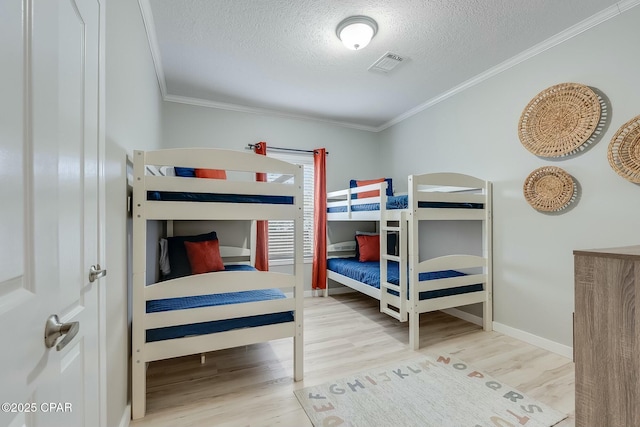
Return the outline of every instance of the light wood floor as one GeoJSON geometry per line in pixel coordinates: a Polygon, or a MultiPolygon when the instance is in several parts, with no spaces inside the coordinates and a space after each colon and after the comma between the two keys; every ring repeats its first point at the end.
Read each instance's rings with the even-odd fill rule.
{"type": "Polygon", "coordinates": [[[419,354],[448,353],[487,373],[497,379],[570,416],[558,426],[574,426],[574,366],[571,360],[495,332],[484,332],[480,327],[440,312],[423,314],[421,318],[421,348],[418,353],[408,349],[408,324],[399,322],[379,312],[378,301],[357,293],[351,293],[324,298],[307,298],[305,304],[305,380],[297,383],[292,380],[292,339],[284,339],[250,346],[207,353],[206,364],[200,365],[200,355],[190,356],[151,363],[148,370],[147,411],[145,418],[131,422],[133,427],[230,426],[272,426],[303,427],[311,424],[295,398],[292,390],[325,382],[396,361],[415,358],[419,354]]]}

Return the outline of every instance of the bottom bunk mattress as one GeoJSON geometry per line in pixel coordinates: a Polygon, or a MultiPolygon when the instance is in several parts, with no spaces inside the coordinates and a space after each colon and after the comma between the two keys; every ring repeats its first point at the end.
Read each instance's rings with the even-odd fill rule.
{"type": "MultiPolygon", "coordinates": [[[[283,312],[214,321],[152,329],[146,331],[146,342],[151,342],[227,331],[237,329],[269,325],[294,321],[294,315],[292,311],[283,312]]],[[[287,298],[280,289],[266,289],[264,290],[257,290],[216,294],[181,297],[147,301],[146,306],[146,313],[152,313],[203,307],[226,305],[287,298]]],[[[224,271],[218,272],[222,275],[226,271],[254,271],[252,267],[244,265],[226,265],[224,271]]]]}
{"type": "MultiPolygon", "coordinates": [[[[380,263],[376,261],[359,262],[357,258],[352,257],[350,258],[331,258],[327,260],[327,269],[357,281],[379,289],[380,287],[380,263]]],[[[483,289],[482,284],[475,284],[464,286],[430,291],[420,292],[419,299],[422,300],[455,295],[479,291],[483,289]]],[[[419,280],[423,281],[462,276],[466,274],[453,270],[445,270],[443,271],[420,273],[419,280]]],[[[397,285],[399,284],[399,266],[398,262],[392,261],[387,261],[388,277],[390,283],[397,285]]],[[[398,295],[396,291],[388,290],[391,294],[398,295]]]]}

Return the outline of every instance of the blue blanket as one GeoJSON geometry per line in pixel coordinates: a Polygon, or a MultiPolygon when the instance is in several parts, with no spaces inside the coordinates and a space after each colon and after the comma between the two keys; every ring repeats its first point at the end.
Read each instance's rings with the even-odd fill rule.
{"type": "MultiPolygon", "coordinates": [[[[250,327],[269,325],[279,323],[290,322],[294,320],[293,312],[284,312],[238,318],[153,329],[146,331],[146,341],[150,342],[195,335],[199,335],[250,327]]],[[[257,290],[216,294],[183,297],[146,301],[146,312],[151,313],[202,307],[225,305],[285,298],[283,292],[278,289],[268,289],[264,290],[257,290]]],[[[228,271],[254,271],[253,267],[246,265],[226,265],[225,270],[215,274],[223,274],[228,271]]]]}

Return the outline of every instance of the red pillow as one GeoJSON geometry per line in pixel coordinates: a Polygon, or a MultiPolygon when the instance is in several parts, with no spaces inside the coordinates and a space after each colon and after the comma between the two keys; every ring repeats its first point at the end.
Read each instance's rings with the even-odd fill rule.
{"type": "Polygon", "coordinates": [[[359,256],[358,260],[361,262],[370,261],[380,261],[380,235],[356,235],[356,239],[358,244],[359,256]]]}
{"type": "Polygon", "coordinates": [[[184,243],[192,273],[193,274],[200,274],[210,272],[226,270],[225,269],[220,253],[219,246],[219,242],[216,238],[215,240],[208,240],[200,242],[193,242],[185,241],[184,243]]]}
{"type": "Polygon", "coordinates": [[[210,169],[195,169],[195,176],[198,178],[224,179],[226,179],[226,171],[224,170],[210,169]]]}
{"type": "MultiPolygon", "coordinates": [[[[380,178],[378,179],[364,180],[360,180],[356,181],[357,187],[365,186],[367,185],[384,182],[386,178],[380,178]]],[[[369,191],[358,193],[357,194],[357,198],[379,197],[377,196],[381,195],[379,194],[379,190],[371,190],[373,191],[369,191]]]]}

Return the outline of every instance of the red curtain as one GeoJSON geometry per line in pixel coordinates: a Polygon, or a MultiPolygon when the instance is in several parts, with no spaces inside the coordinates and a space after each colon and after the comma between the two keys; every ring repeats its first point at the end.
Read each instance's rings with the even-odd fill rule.
{"type": "Polygon", "coordinates": [[[312,273],[312,289],[325,289],[327,284],[326,276],[327,262],[326,246],[327,232],[327,226],[326,213],[327,209],[326,200],[326,149],[323,148],[314,150],[314,247],[314,251],[312,273]]]}
{"type": "MultiPolygon", "coordinates": [[[[268,221],[262,220],[257,221],[256,240],[256,249],[255,254],[256,258],[255,263],[255,269],[262,271],[268,271],[269,267],[268,252],[268,221]]],[[[267,146],[266,142],[260,142],[254,146],[255,153],[261,155],[266,155],[267,150],[267,146]]],[[[266,173],[256,173],[256,181],[260,181],[264,182],[267,180],[266,173]]]]}

